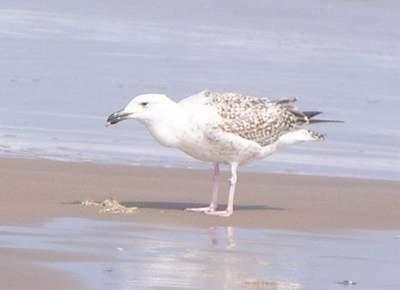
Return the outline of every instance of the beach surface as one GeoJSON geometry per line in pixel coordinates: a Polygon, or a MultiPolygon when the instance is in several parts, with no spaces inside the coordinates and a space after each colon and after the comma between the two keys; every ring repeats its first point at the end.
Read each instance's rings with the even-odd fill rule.
{"type": "MultiPolygon", "coordinates": [[[[211,172],[205,171],[112,165],[101,165],[90,163],[61,162],[44,160],[10,159],[2,158],[0,162],[1,173],[0,218],[4,224],[27,224],[57,217],[73,217],[105,219],[204,227],[217,225],[230,226],[312,230],[320,229],[383,228],[387,229],[400,228],[400,182],[342,178],[250,173],[239,174],[239,181],[236,198],[236,208],[233,217],[226,219],[182,211],[186,208],[207,205],[211,197],[211,172]],[[112,197],[127,206],[136,206],[140,208],[132,215],[116,215],[98,214],[98,208],[81,207],[80,202],[87,200],[100,201],[112,197]]],[[[221,180],[221,195],[222,203],[226,202],[229,177],[225,174],[226,181],[221,180]]]]}
{"type": "MultiPolygon", "coordinates": [[[[289,1],[176,1],[93,1],[3,1],[0,5],[0,222],[0,289],[198,289],[339,290],[343,289],[400,290],[399,266],[400,220],[400,135],[398,117],[400,82],[399,1],[289,1]],[[142,125],[127,121],[112,129],[104,128],[106,116],[127,104],[134,96],[145,93],[164,93],[176,101],[207,88],[214,91],[231,91],[273,99],[296,97],[301,110],[322,110],[324,119],[344,120],[344,124],[320,124],[309,128],[327,135],[326,142],[289,147],[263,161],[241,168],[234,217],[222,218],[187,212],[183,208],[207,205],[211,196],[211,173],[206,163],[190,159],[179,151],[161,147],[142,125]],[[80,205],[82,201],[103,201],[112,197],[126,207],[138,207],[129,214],[99,213],[100,207],[80,205]]],[[[226,172],[221,192],[222,208],[226,202],[228,186],[226,172]]]]}
{"type": "MultiPolygon", "coordinates": [[[[397,245],[400,226],[400,182],[389,181],[252,173],[240,173],[235,212],[231,218],[212,217],[197,213],[187,212],[183,208],[205,205],[209,202],[211,185],[210,172],[194,170],[172,169],[36,160],[2,158],[0,162],[0,218],[2,222],[0,229],[0,267],[6,278],[3,285],[7,289],[54,289],[54,285],[62,285],[56,289],[123,289],[138,289],[164,287],[183,289],[222,289],[215,286],[222,285],[227,289],[342,289],[338,282],[350,279],[364,280],[364,289],[394,289],[400,284],[394,273],[394,265],[400,261],[400,256],[393,254],[397,245]],[[126,206],[139,208],[129,214],[99,213],[99,207],[82,207],[81,202],[87,200],[100,201],[112,197],[126,206]],[[175,269],[182,269],[192,277],[177,275],[175,269]],[[386,270],[378,275],[372,275],[376,266],[386,270]],[[316,263],[322,267],[317,276],[312,268],[316,263]],[[215,268],[223,273],[216,274],[215,268]]],[[[225,205],[227,182],[222,181],[221,196],[225,205]]]]}

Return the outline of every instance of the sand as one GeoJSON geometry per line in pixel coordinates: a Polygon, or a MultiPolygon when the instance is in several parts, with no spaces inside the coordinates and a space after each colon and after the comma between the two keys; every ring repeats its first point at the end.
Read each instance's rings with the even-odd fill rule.
{"type": "MultiPolygon", "coordinates": [[[[3,224],[25,224],[39,222],[58,217],[76,217],[132,221],[137,222],[204,227],[220,225],[229,226],[313,230],[354,228],[391,229],[400,227],[400,182],[322,177],[251,173],[240,173],[235,212],[231,218],[210,217],[202,214],[183,211],[186,207],[202,206],[209,202],[211,185],[210,172],[179,169],[166,169],[80,163],[17,159],[0,159],[1,192],[0,197],[0,218],[3,224]],[[114,198],[126,206],[135,206],[139,208],[132,214],[100,214],[97,208],[82,207],[79,203],[85,200],[101,201],[107,198],[114,198]]],[[[227,182],[222,182],[221,194],[223,204],[226,200],[227,182]]]]}
{"type": "MultiPolygon", "coordinates": [[[[209,201],[211,184],[210,172],[179,169],[167,169],[85,163],[62,162],[43,160],[11,159],[2,158],[0,162],[0,217],[3,226],[15,227],[40,225],[56,218],[86,218],[102,221],[118,221],[151,226],[165,226],[171,228],[188,228],[207,229],[221,226],[227,228],[281,229],[317,232],[358,229],[387,230],[400,229],[400,182],[341,178],[251,173],[240,173],[235,212],[231,218],[213,217],[191,212],[185,212],[183,208],[206,205],[209,201]],[[138,208],[127,213],[110,213],[95,206],[88,207],[81,204],[82,201],[102,201],[108,198],[116,199],[124,206],[138,208]]],[[[40,264],[45,262],[85,261],[85,257],[78,252],[73,255],[67,251],[59,252],[47,249],[17,249],[3,245],[0,249],[0,269],[7,279],[1,282],[8,289],[23,289],[29,286],[32,289],[53,289],[55,285],[61,285],[59,289],[85,289],[80,279],[70,273],[64,273],[40,264]]],[[[227,182],[223,182],[221,190],[224,204],[226,198],[227,182]]]]}

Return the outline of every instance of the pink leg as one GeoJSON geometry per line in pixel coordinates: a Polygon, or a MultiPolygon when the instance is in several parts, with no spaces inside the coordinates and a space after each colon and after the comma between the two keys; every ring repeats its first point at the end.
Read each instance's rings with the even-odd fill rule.
{"type": "Polygon", "coordinates": [[[218,205],[218,200],[219,180],[219,174],[220,172],[219,167],[219,163],[215,163],[214,166],[213,180],[212,199],[209,206],[208,207],[192,208],[186,208],[185,210],[189,211],[202,212],[211,212],[215,211],[218,205]]]}
{"type": "Polygon", "coordinates": [[[227,217],[232,215],[233,213],[234,197],[235,193],[235,189],[237,181],[237,175],[238,163],[232,163],[231,166],[231,174],[230,185],[228,202],[227,209],[224,211],[219,211],[205,212],[206,214],[227,217]]]}

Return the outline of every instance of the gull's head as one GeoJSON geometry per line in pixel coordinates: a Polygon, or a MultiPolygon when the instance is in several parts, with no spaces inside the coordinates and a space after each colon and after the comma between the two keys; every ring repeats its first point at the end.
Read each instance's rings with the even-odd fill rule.
{"type": "Polygon", "coordinates": [[[121,121],[128,119],[133,119],[144,122],[153,120],[164,113],[171,105],[175,103],[165,95],[161,94],[144,94],[136,97],[131,100],[125,108],[115,112],[108,117],[107,120],[106,126],[113,125],[121,121]]]}

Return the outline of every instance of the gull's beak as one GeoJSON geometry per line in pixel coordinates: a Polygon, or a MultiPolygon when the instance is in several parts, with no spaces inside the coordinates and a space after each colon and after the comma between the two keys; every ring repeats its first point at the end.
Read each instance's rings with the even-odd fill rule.
{"type": "Polygon", "coordinates": [[[107,119],[106,123],[106,127],[113,125],[128,118],[128,116],[131,114],[126,112],[122,109],[123,110],[120,110],[111,114],[107,119]]]}

